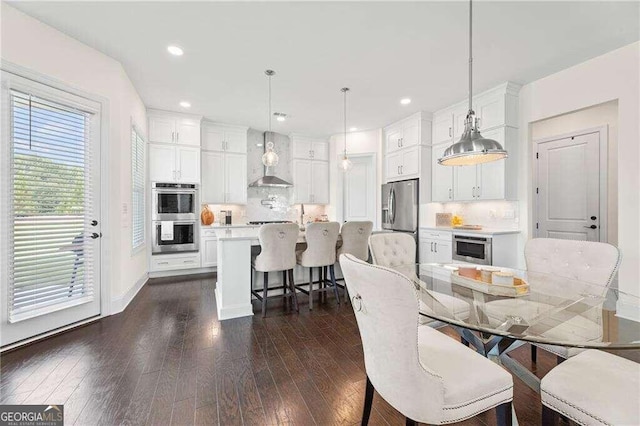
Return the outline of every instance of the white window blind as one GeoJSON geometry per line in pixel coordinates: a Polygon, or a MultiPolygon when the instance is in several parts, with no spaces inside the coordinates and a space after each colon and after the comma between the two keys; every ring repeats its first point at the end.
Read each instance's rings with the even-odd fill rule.
{"type": "Polygon", "coordinates": [[[94,284],[93,265],[94,245],[89,237],[92,210],[91,172],[91,114],[60,103],[16,91],[11,91],[11,158],[9,262],[9,321],[14,322],[93,300],[94,284]]]}
{"type": "Polygon", "coordinates": [[[134,250],[145,245],[145,143],[134,127],[132,127],[131,138],[131,152],[132,174],[132,247],[134,250]]]}

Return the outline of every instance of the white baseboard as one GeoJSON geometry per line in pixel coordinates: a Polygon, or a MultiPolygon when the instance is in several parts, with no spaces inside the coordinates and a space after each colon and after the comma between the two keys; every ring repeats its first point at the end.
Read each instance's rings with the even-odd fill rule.
{"type": "Polygon", "coordinates": [[[228,307],[222,307],[220,302],[221,298],[218,287],[218,283],[216,283],[215,293],[216,299],[218,319],[219,321],[230,319],[249,316],[253,316],[253,309],[251,303],[244,305],[236,305],[228,307]]]}
{"type": "Polygon", "coordinates": [[[148,273],[146,273],[141,276],[131,288],[120,298],[112,299],[111,304],[111,315],[117,314],[125,310],[126,308],[144,285],[148,281],[149,277],[148,273]]]}
{"type": "Polygon", "coordinates": [[[217,267],[205,267],[207,268],[184,269],[178,270],[156,271],[149,271],[149,278],[160,278],[178,276],[194,275],[201,274],[212,273],[217,271],[217,267]]]}

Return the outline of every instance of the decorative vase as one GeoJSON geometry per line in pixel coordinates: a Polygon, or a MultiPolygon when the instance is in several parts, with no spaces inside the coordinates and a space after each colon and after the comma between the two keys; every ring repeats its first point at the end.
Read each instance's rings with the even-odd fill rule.
{"type": "Polygon", "coordinates": [[[201,216],[201,221],[203,225],[210,225],[214,222],[215,216],[214,218],[214,214],[209,207],[209,206],[205,204],[202,208],[200,218],[201,216]]]}

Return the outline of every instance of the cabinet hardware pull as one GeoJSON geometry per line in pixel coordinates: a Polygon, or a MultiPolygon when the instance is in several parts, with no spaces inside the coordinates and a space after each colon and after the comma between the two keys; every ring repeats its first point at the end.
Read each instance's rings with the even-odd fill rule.
{"type": "Polygon", "coordinates": [[[449,199],[452,199],[452,190],[450,187],[448,190],[449,195],[449,199]]]}
{"type": "Polygon", "coordinates": [[[448,128],[449,136],[450,137],[452,137],[452,127],[450,127],[448,128]]]}
{"type": "Polygon", "coordinates": [[[402,166],[401,164],[400,169],[401,174],[403,174],[403,164],[402,166]]]}
{"type": "Polygon", "coordinates": [[[400,166],[397,166],[397,173],[399,176],[400,172],[400,166]]]}
{"type": "Polygon", "coordinates": [[[179,132],[176,132],[176,142],[179,142],[179,132]]]}
{"type": "Polygon", "coordinates": [[[172,136],[171,138],[173,143],[175,140],[175,132],[172,131],[172,136]]]}
{"type": "Polygon", "coordinates": [[[436,252],[437,254],[437,242],[434,242],[435,253],[436,252]]]}
{"type": "Polygon", "coordinates": [[[430,243],[431,247],[431,252],[435,251],[433,249],[433,242],[430,243]]]}
{"type": "Polygon", "coordinates": [[[402,148],[403,144],[403,138],[400,138],[400,145],[402,148]]]}
{"type": "Polygon", "coordinates": [[[477,189],[476,193],[477,193],[476,197],[479,198],[481,194],[481,187],[477,187],[477,189]]]}
{"type": "Polygon", "coordinates": [[[183,263],[193,263],[196,261],[192,260],[184,260],[183,263]]]}

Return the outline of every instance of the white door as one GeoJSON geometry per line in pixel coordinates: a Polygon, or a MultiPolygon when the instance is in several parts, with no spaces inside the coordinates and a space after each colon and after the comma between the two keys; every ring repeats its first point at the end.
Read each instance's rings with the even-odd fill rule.
{"type": "Polygon", "coordinates": [[[311,160],[293,160],[293,175],[294,203],[308,203],[311,201],[312,181],[311,160]]]}
{"type": "Polygon", "coordinates": [[[292,142],[293,148],[293,158],[302,159],[311,159],[312,143],[310,139],[302,137],[294,137],[292,142]]]}
{"type": "Polygon", "coordinates": [[[184,118],[176,120],[176,143],[183,145],[187,145],[200,146],[200,123],[198,120],[190,119],[185,119],[184,118]]]}
{"type": "Polygon", "coordinates": [[[237,154],[227,153],[225,156],[226,202],[230,204],[246,204],[247,200],[247,156],[243,154],[237,154]]]}
{"type": "Polygon", "coordinates": [[[311,167],[312,185],[312,195],[311,202],[315,204],[329,204],[329,163],[320,161],[312,161],[311,167]]]}
{"type": "Polygon", "coordinates": [[[432,146],[432,201],[437,202],[444,202],[453,200],[453,167],[441,165],[438,163],[438,159],[442,157],[446,149],[450,146],[450,142],[432,146]]]}
{"type": "Polygon", "coordinates": [[[362,156],[350,157],[353,165],[351,170],[344,174],[343,182],[344,186],[343,199],[344,210],[343,221],[370,221],[376,224],[376,196],[375,155],[368,155],[362,156]]]}
{"type": "Polygon", "coordinates": [[[538,144],[537,169],[537,192],[535,196],[537,204],[537,236],[542,237],[578,240],[600,241],[600,217],[600,132],[595,132],[538,144]]]}
{"type": "MultiPolygon", "coordinates": [[[[505,159],[484,163],[477,166],[476,191],[476,198],[483,200],[497,200],[505,198],[505,159]]],[[[509,148],[505,144],[505,126],[500,128],[483,132],[483,137],[498,141],[508,152],[509,148]]]]}
{"type": "Polygon", "coordinates": [[[471,165],[469,166],[454,166],[454,199],[458,201],[464,201],[475,200],[477,179],[477,165],[471,165]]]}
{"type": "Polygon", "coordinates": [[[317,160],[328,161],[329,155],[328,143],[324,141],[312,141],[312,159],[317,160]]]}
{"type": "Polygon", "coordinates": [[[202,150],[219,151],[224,151],[224,131],[222,128],[208,125],[204,125],[202,128],[202,150]]]}
{"type": "Polygon", "coordinates": [[[2,190],[0,235],[7,250],[2,252],[2,270],[7,273],[1,281],[2,298],[0,345],[5,346],[93,317],[100,316],[101,225],[100,132],[100,105],[89,100],[3,72],[2,107],[2,121],[9,124],[2,135],[4,152],[0,157],[2,190]]]}
{"type": "Polygon", "coordinates": [[[173,143],[175,140],[175,120],[170,117],[152,115],[149,118],[149,142],[166,143],[173,143]]]}
{"type": "Polygon", "coordinates": [[[247,131],[231,130],[225,130],[225,135],[226,151],[234,153],[240,153],[247,154],[247,131]]]}
{"type": "Polygon", "coordinates": [[[149,174],[151,182],[164,182],[168,183],[172,182],[176,182],[177,177],[176,168],[176,154],[174,146],[164,145],[149,144],[149,174]]]}
{"type": "Polygon", "coordinates": [[[416,146],[414,148],[402,151],[402,159],[400,171],[403,178],[408,178],[414,175],[419,175],[420,153],[420,147],[416,146]]]}
{"type": "Polygon", "coordinates": [[[225,201],[225,177],[224,154],[215,152],[202,151],[201,155],[202,159],[202,172],[201,199],[202,203],[217,204],[223,204],[225,201]]]}
{"type": "Polygon", "coordinates": [[[200,149],[198,148],[180,146],[176,148],[176,154],[178,182],[199,183],[200,181],[200,149]]]}

